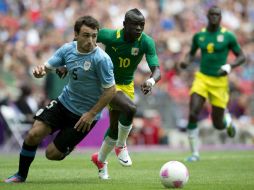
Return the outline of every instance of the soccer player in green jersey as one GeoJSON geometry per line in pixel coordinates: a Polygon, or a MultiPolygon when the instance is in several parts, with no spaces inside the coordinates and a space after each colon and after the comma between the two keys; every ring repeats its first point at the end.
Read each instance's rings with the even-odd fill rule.
{"type": "Polygon", "coordinates": [[[132,127],[132,123],[136,110],[136,106],[133,101],[134,97],[134,85],[133,80],[135,72],[144,55],[151,71],[151,76],[148,80],[144,82],[141,88],[144,94],[151,92],[153,85],[160,80],[161,76],[159,67],[158,58],[156,52],[154,40],[149,36],[143,32],[145,23],[145,18],[139,10],[135,8],[126,12],[123,24],[123,29],[116,30],[108,29],[101,29],[99,32],[97,41],[105,45],[105,51],[111,58],[114,65],[114,73],[117,89],[117,93],[109,104],[110,108],[109,112],[110,120],[110,126],[105,135],[105,137],[99,152],[92,155],[92,160],[99,170],[99,178],[104,179],[108,179],[107,164],[106,159],[109,154],[114,148],[119,161],[124,166],[131,166],[132,162],[127,150],[126,144],[126,140],[132,127]]]}
{"type": "Polygon", "coordinates": [[[212,6],[209,10],[207,15],[208,21],[208,26],[194,35],[190,52],[186,55],[185,61],[179,65],[184,68],[193,61],[196,52],[200,47],[201,53],[201,57],[200,70],[195,75],[191,90],[189,117],[187,128],[191,151],[192,151],[192,155],[185,160],[191,162],[199,160],[198,137],[198,130],[197,126],[198,120],[198,116],[207,98],[212,106],[211,116],[214,127],[219,130],[227,129],[227,132],[230,137],[234,137],[236,132],[230,115],[226,110],[227,104],[229,99],[228,86],[228,80],[227,76],[233,68],[237,67],[245,62],[245,57],[236,39],[235,35],[224,28],[220,26],[221,16],[221,9],[216,6],[212,6]],[[231,50],[236,57],[232,63],[227,63],[228,52],[231,50]]]}

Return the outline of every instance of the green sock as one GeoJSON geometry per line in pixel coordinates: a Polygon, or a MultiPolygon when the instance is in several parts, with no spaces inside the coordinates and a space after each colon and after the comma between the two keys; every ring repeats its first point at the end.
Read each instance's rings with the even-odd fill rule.
{"type": "Polygon", "coordinates": [[[197,123],[188,123],[187,128],[188,129],[192,130],[193,129],[197,128],[197,123]]]}
{"type": "Polygon", "coordinates": [[[123,114],[120,114],[119,118],[119,122],[120,121],[122,125],[127,126],[131,125],[132,124],[132,120],[125,118],[127,117],[123,114]]]}

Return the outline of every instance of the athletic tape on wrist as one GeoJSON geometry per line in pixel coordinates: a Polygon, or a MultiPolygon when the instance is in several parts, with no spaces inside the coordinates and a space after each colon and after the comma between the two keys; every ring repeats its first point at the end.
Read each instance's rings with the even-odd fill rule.
{"type": "Polygon", "coordinates": [[[156,82],[155,82],[154,78],[150,78],[146,81],[149,82],[153,85],[151,86],[154,86],[156,82]]]}
{"type": "Polygon", "coordinates": [[[231,65],[230,64],[226,64],[222,66],[221,65],[221,69],[229,74],[231,71],[231,65]]]}

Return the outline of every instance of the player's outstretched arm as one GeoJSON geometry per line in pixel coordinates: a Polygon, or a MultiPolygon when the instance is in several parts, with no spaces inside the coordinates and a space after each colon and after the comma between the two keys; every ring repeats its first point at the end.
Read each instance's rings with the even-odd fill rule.
{"type": "Polygon", "coordinates": [[[80,131],[85,132],[87,129],[89,132],[92,123],[94,119],[94,118],[104,107],[108,105],[116,93],[116,90],[115,85],[112,86],[108,88],[105,88],[103,93],[96,104],[95,104],[89,112],[84,113],[74,127],[77,131],[80,131]]]}
{"type": "Polygon", "coordinates": [[[152,89],[152,88],[161,78],[161,74],[159,66],[151,66],[150,68],[152,72],[152,73],[151,77],[147,80],[141,85],[141,89],[144,95],[151,93],[152,89]]]}
{"type": "Polygon", "coordinates": [[[236,58],[233,63],[230,64],[232,68],[238,67],[239,66],[245,63],[246,59],[246,58],[241,48],[240,52],[234,52],[234,54],[236,57],[236,58]]]}
{"type": "Polygon", "coordinates": [[[246,58],[242,50],[239,51],[241,52],[234,52],[234,54],[236,57],[236,58],[233,63],[229,64],[222,65],[218,72],[219,77],[220,76],[224,76],[229,74],[233,68],[237,67],[245,63],[246,59],[246,58]]]}
{"type": "Polygon", "coordinates": [[[183,61],[179,62],[179,68],[181,69],[185,69],[191,64],[194,59],[194,55],[191,55],[189,52],[185,57],[183,61]]]}

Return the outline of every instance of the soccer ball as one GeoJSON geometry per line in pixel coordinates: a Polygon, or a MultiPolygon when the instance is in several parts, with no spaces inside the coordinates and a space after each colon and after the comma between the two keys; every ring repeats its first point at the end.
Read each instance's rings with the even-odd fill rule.
{"type": "Polygon", "coordinates": [[[162,166],[160,170],[160,179],[162,184],[167,188],[182,188],[187,182],[189,178],[189,173],[187,167],[182,163],[178,161],[169,161],[162,166]]]}

